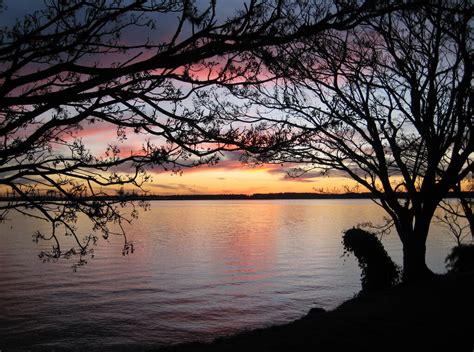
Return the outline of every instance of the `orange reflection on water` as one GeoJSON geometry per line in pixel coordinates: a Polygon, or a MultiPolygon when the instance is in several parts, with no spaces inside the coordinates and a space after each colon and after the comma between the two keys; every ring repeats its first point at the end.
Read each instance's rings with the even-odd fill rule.
{"type": "Polygon", "coordinates": [[[270,277],[276,261],[276,245],[279,220],[278,222],[279,211],[277,207],[256,203],[250,207],[237,203],[231,206],[235,221],[225,224],[225,231],[221,244],[218,249],[214,254],[213,260],[223,264],[223,272],[230,281],[253,281],[265,279],[270,277]]]}

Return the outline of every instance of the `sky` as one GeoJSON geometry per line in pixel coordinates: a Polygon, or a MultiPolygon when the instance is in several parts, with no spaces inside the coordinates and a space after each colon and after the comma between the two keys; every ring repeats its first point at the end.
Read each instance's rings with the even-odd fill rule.
{"type": "MultiPolygon", "coordinates": [[[[286,165],[263,165],[257,166],[247,165],[240,162],[238,153],[227,153],[220,156],[222,160],[216,165],[184,169],[182,173],[177,174],[167,171],[148,170],[154,181],[145,185],[144,189],[153,194],[245,194],[291,192],[344,192],[346,187],[352,187],[356,184],[348,178],[320,176],[317,172],[311,172],[298,178],[289,177],[287,173],[290,166],[286,165]]],[[[5,25],[11,24],[14,18],[21,17],[25,14],[40,9],[42,5],[42,0],[4,0],[5,8],[0,17],[5,25]]],[[[114,140],[116,136],[116,131],[114,127],[95,126],[84,129],[80,137],[84,139],[86,145],[93,151],[104,150],[104,141],[114,140]]],[[[125,154],[129,150],[140,148],[143,139],[137,139],[132,136],[121,145],[122,150],[125,154]]],[[[232,8],[236,4],[228,0],[218,2],[220,9],[225,17],[231,13],[232,8]]]]}
{"type": "MultiPolygon", "coordinates": [[[[355,187],[355,182],[347,177],[324,176],[318,171],[311,171],[297,178],[288,176],[288,171],[299,165],[281,164],[272,164],[256,165],[243,163],[240,159],[240,152],[224,152],[219,154],[219,162],[214,165],[202,165],[198,167],[184,168],[178,173],[162,170],[158,168],[147,169],[147,174],[152,175],[152,181],[144,185],[144,189],[151,194],[161,195],[190,194],[244,194],[294,192],[302,193],[325,192],[336,193],[345,192],[347,187],[355,187]]],[[[104,147],[103,140],[112,141],[116,139],[116,130],[102,126],[98,126],[92,129],[83,130],[79,132],[80,136],[89,148],[99,154],[104,147]]],[[[127,134],[127,139],[116,143],[120,150],[120,154],[127,155],[133,150],[137,150],[143,141],[143,135],[127,134]]],[[[132,186],[126,186],[125,189],[132,190],[132,186]]]]}
{"type": "Polygon", "coordinates": [[[332,177],[316,176],[292,178],[287,175],[285,167],[280,165],[264,165],[256,167],[245,165],[236,160],[232,160],[215,166],[203,166],[196,168],[184,170],[182,174],[173,174],[169,172],[151,173],[154,181],[143,188],[154,194],[243,194],[266,193],[295,192],[329,192],[333,193],[345,191],[345,186],[351,187],[355,185],[354,181],[343,177],[332,177]]]}

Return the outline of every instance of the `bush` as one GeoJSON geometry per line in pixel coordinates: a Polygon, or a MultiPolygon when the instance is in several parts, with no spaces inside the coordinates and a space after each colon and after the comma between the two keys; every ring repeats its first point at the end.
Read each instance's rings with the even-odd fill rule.
{"type": "Polygon", "coordinates": [[[447,256],[445,261],[447,265],[446,266],[450,272],[459,272],[474,271],[474,244],[460,244],[452,249],[449,255],[447,256]]]}
{"type": "Polygon", "coordinates": [[[362,270],[361,276],[362,290],[372,290],[388,288],[399,283],[401,278],[401,268],[395,264],[385,250],[382,244],[375,234],[356,228],[345,230],[342,241],[345,251],[345,255],[349,252],[354,254],[359,262],[359,266],[362,270]]]}

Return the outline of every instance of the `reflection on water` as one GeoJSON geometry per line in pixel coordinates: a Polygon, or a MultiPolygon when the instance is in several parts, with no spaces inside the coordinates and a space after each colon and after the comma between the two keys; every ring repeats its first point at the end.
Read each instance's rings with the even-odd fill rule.
{"type": "MultiPolygon", "coordinates": [[[[87,266],[73,273],[70,262],[41,264],[36,255],[40,248],[31,241],[31,234],[44,225],[32,219],[18,218],[0,227],[0,347],[34,348],[98,349],[117,347],[138,348],[201,339],[208,339],[242,330],[290,321],[301,316],[314,306],[332,308],[360,290],[359,278],[360,272],[353,258],[342,258],[341,231],[364,221],[382,222],[383,212],[369,200],[286,200],[254,201],[171,201],[153,202],[151,211],[141,214],[140,219],[127,228],[128,237],[134,242],[137,251],[131,256],[121,256],[121,240],[113,237],[108,244],[101,243],[87,266]]],[[[454,242],[438,227],[433,227],[429,242],[428,265],[437,272],[444,271],[443,259],[454,242]]],[[[384,244],[394,260],[400,263],[402,250],[395,234],[384,238],[384,244]]]]}

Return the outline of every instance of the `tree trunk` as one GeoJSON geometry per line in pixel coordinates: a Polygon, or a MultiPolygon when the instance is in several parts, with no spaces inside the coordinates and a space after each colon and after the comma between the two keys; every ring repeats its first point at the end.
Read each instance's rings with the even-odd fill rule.
{"type": "Polygon", "coordinates": [[[403,282],[408,283],[416,282],[425,280],[433,277],[436,275],[427,267],[425,258],[426,252],[426,246],[424,238],[410,238],[405,240],[403,244],[403,282]]]}
{"type": "MultiPolygon", "coordinates": [[[[466,198],[462,192],[460,183],[459,185],[458,183],[454,188],[455,193],[458,197],[464,212],[465,216],[467,219],[472,237],[473,237],[474,240],[474,214],[472,210],[472,203],[473,201],[471,197],[467,198],[466,198]]],[[[470,183],[470,187],[469,191],[471,192],[474,191],[474,188],[473,183],[470,183]]]]}
{"type": "Polygon", "coordinates": [[[467,218],[471,234],[474,240],[474,215],[472,211],[471,204],[472,200],[471,199],[467,199],[463,196],[461,196],[460,199],[461,204],[463,208],[466,218],[467,218]]]}

